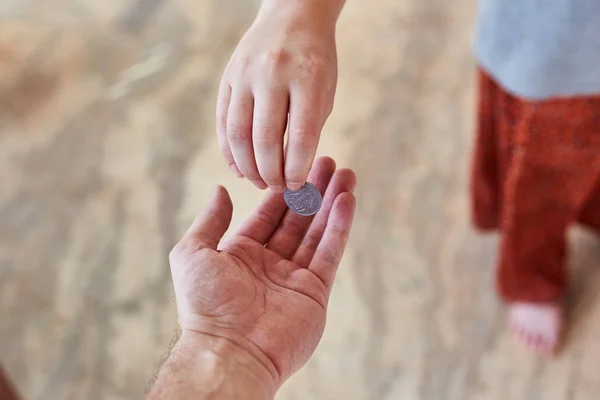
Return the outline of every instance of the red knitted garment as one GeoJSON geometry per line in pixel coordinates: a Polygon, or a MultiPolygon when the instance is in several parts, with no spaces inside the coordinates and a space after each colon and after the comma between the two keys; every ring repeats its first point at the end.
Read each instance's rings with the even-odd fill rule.
{"type": "Polygon", "coordinates": [[[506,301],[548,302],[560,299],[563,295],[567,276],[565,268],[566,230],[569,224],[578,220],[600,230],[600,187],[599,183],[600,165],[600,96],[550,99],[542,101],[529,101],[515,97],[504,90],[481,68],[478,72],[479,88],[478,121],[472,173],[472,200],[473,222],[476,227],[483,230],[500,229],[502,238],[497,276],[498,291],[506,301]]]}
{"type": "Polygon", "coordinates": [[[0,400],[18,400],[19,398],[16,393],[10,381],[7,376],[3,372],[0,368],[0,400]]]}

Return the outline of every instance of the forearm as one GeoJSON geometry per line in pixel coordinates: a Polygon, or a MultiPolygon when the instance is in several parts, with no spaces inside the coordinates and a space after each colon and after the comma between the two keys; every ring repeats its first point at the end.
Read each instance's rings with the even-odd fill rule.
{"type": "Polygon", "coordinates": [[[203,400],[212,399],[216,400],[225,399],[271,400],[276,392],[276,385],[272,376],[263,365],[254,359],[252,355],[226,339],[218,338],[194,333],[184,332],[160,370],[157,378],[146,400],[173,399],[186,399],[203,400]]]}

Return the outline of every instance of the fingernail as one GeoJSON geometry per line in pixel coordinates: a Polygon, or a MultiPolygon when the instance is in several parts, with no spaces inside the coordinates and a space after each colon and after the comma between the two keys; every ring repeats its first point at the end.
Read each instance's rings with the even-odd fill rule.
{"type": "Polygon", "coordinates": [[[259,179],[257,180],[251,180],[251,181],[254,185],[260,189],[266,189],[268,187],[265,182],[259,179]]]}
{"type": "Polygon", "coordinates": [[[240,170],[238,168],[236,164],[234,163],[230,164],[230,166],[237,177],[242,178],[244,177],[240,170]]]}
{"type": "Polygon", "coordinates": [[[300,182],[288,181],[286,183],[288,189],[295,191],[301,189],[303,185],[304,184],[300,182]]]}
{"type": "Polygon", "coordinates": [[[270,189],[275,192],[280,193],[284,192],[285,188],[285,186],[281,185],[272,185],[274,186],[269,186],[270,189]]]}

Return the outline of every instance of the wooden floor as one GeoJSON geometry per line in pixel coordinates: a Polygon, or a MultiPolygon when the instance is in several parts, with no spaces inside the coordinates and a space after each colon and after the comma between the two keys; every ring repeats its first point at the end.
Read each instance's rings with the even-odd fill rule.
{"type": "MultiPolygon", "coordinates": [[[[236,43],[250,23],[259,1],[221,0],[0,0],[0,360],[27,400],[114,400],[139,398],[177,324],[166,256],[216,182],[229,187],[236,207],[234,227],[263,196],[252,185],[234,178],[218,151],[214,131],[215,96],[220,75],[236,43]]],[[[523,353],[506,332],[502,308],[492,289],[497,237],[478,235],[469,228],[467,178],[473,124],[474,64],[470,48],[476,0],[381,0],[373,3],[349,1],[338,26],[340,76],[335,109],[324,131],[319,153],[334,156],[339,165],[354,168],[358,176],[358,212],[354,231],[333,294],[325,337],[310,363],[284,386],[277,399],[420,400],[577,400],[600,398],[600,312],[598,263],[600,242],[591,232],[573,231],[572,325],[566,349],[557,360],[542,361],[523,353]]]]}

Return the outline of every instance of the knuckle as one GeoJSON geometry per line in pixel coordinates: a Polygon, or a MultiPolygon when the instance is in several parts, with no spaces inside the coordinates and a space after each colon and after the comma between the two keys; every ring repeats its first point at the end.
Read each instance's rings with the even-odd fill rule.
{"type": "Polygon", "coordinates": [[[258,169],[254,161],[254,160],[248,163],[244,163],[242,162],[238,163],[238,167],[246,178],[252,181],[258,180],[262,180],[262,179],[258,171],[258,169]]]}
{"type": "Polygon", "coordinates": [[[271,126],[263,126],[256,129],[256,134],[254,139],[259,147],[270,147],[268,148],[279,146],[281,142],[281,134],[278,133],[276,129],[271,126]]]}
{"type": "Polygon", "coordinates": [[[247,178],[251,181],[264,181],[258,173],[243,172],[243,169],[242,171],[247,178]]]}
{"type": "Polygon", "coordinates": [[[301,171],[297,171],[293,170],[295,171],[286,171],[285,176],[285,180],[290,183],[301,184],[306,181],[307,177],[308,174],[301,171]]]}
{"type": "Polygon", "coordinates": [[[266,184],[271,185],[282,185],[283,183],[283,179],[282,174],[276,171],[272,171],[268,170],[270,171],[261,171],[261,175],[262,179],[266,184]]]}
{"type": "Polygon", "coordinates": [[[265,53],[262,58],[261,67],[269,76],[284,68],[289,62],[290,58],[290,54],[286,50],[280,49],[274,49],[276,50],[271,50],[265,53]]]}
{"type": "Polygon", "coordinates": [[[310,249],[314,254],[314,248],[315,250],[318,246],[321,240],[322,236],[322,232],[318,233],[320,234],[313,233],[311,234],[307,234],[304,239],[302,245],[308,249],[310,249]]]}
{"type": "Polygon", "coordinates": [[[297,220],[291,219],[283,219],[281,229],[289,233],[290,235],[295,236],[299,236],[304,233],[304,228],[297,220]]]}
{"type": "Polygon", "coordinates": [[[242,57],[236,62],[238,71],[245,71],[249,69],[253,62],[252,57],[242,57]]]}
{"type": "Polygon", "coordinates": [[[338,250],[337,249],[333,249],[317,248],[315,252],[315,257],[320,259],[320,260],[329,264],[332,266],[337,266],[339,262],[336,262],[337,257],[336,256],[338,250]]]}
{"type": "Polygon", "coordinates": [[[298,127],[293,129],[290,133],[290,140],[292,140],[294,145],[303,148],[311,148],[317,145],[318,137],[318,133],[317,135],[318,128],[316,123],[309,122],[305,122],[304,124],[298,127]]]}
{"type": "Polygon", "coordinates": [[[301,164],[289,167],[286,164],[285,175],[285,180],[288,182],[299,183],[303,183],[306,181],[310,167],[310,160],[306,160],[301,164]]]}
{"type": "Polygon", "coordinates": [[[306,58],[304,62],[304,67],[308,73],[309,72],[314,75],[318,75],[325,74],[327,71],[329,62],[326,58],[318,56],[311,56],[306,58]]]}
{"type": "Polygon", "coordinates": [[[267,211],[263,210],[257,210],[255,214],[255,217],[258,222],[263,225],[271,225],[274,219],[275,218],[273,214],[267,211]]]}
{"type": "Polygon", "coordinates": [[[236,164],[244,176],[246,178],[251,181],[258,181],[262,180],[262,179],[254,162],[250,164],[242,163],[244,162],[240,162],[236,164]]]}
{"type": "Polygon", "coordinates": [[[243,73],[244,71],[248,69],[252,62],[252,57],[245,55],[234,56],[228,65],[224,74],[225,77],[231,80],[236,76],[243,73]]]}
{"type": "Polygon", "coordinates": [[[327,76],[330,68],[330,60],[325,57],[315,55],[311,55],[302,60],[300,69],[301,71],[301,77],[305,79],[310,79],[323,78],[327,76]]]}
{"type": "Polygon", "coordinates": [[[269,168],[259,168],[260,177],[266,184],[270,186],[283,184],[283,173],[277,169],[269,168]]]}
{"type": "Polygon", "coordinates": [[[229,124],[227,127],[227,136],[230,141],[238,143],[247,141],[251,139],[251,127],[239,124],[229,124]]]}

